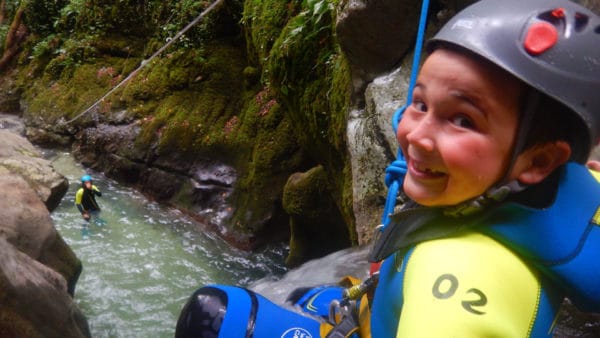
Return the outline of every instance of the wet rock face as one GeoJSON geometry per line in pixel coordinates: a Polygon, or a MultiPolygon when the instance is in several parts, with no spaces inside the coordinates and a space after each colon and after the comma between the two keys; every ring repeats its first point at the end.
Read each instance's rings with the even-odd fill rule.
{"type": "Polygon", "coordinates": [[[387,188],[384,183],[384,178],[386,167],[395,160],[398,146],[391,123],[395,111],[405,103],[404,95],[408,87],[406,77],[408,72],[405,67],[388,74],[377,78],[367,86],[365,97],[365,108],[352,111],[348,117],[347,132],[348,146],[352,168],[353,202],[353,209],[356,221],[356,227],[359,243],[364,244],[372,241],[374,233],[374,228],[381,219],[387,192],[387,188]]]}
{"type": "MultiPolygon", "coordinates": [[[[12,243],[16,245],[23,251],[36,259],[40,257],[48,244],[53,241],[56,233],[48,213],[56,207],[68,189],[68,180],[53,169],[50,162],[42,158],[37,149],[26,139],[18,134],[20,121],[14,119],[12,123],[18,127],[7,129],[0,129],[0,184],[2,188],[0,192],[0,217],[3,235],[12,243]],[[15,241],[11,242],[12,237],[15,241]]],[[[0,121],[4,121],[5,116],[0,115],[0,121]]]]}
{"type": "Polygon", "coordinates": [[[569,299],[565,299],[562,305],[557,318],[557,324],[554,333],[554,337],[600,337],[600,313],[585,313],[576,308],[569,299]]]}
{"type": "Polygon", "coordinates": [[[0,193],[0,218],[2,221],[1,231],[2,237],[6,239],[24,253],[36,259],[40,256],[43,250],[47,247],[48,243],[54,239],[56,232],[53,227],[48,211],[37,195],[25,180],[19,176],[13,174],[5,168],[0,167],[0,185],[3,189],[0,193]]]}
{"type": "Polygon", "coordinates": [[[25,131],[27,138],[36,144],[45,146],[50,147],[68,147],[72,141],[72,137],[68,135],[63,135],[54,133],[49,131],[45,129],[33,127],[27,127],[25,131]]]}
{"type": "Polygon", "coordinates": [[[193,179],[202,184],[230,187],[234,184],[237,179],[237,174],[234,168],[218,162],[209,162],[199,163],[194,166],[193,171],[193,179]]]}
{"type": "MultiPolygon", "coordinates": [[[[141,150],[134,148],[134,140],[140,130],[136,123],[131,124],[117,125],[99,124],[95,127],[87,128],[81,130],[75,136],[75,142],[73,145],[73,154],[85,165],[94,168],[106,168],[110,171],[112,162],[106,155],[110,155],[114,157],[125,158],[134,162],[142,163],[147,155],[146,151],[141,150]]],[[[116,177],[119,179],[132,180],[135,178],[121,177],[116,177]]]]}
{"type": "MultiPolygon", "coordinates": [[[[0,86],[0,111],[6,113],[17,113],[21,111],[20,98],[22,90],[16,88],[14,81],[13,75],[13,71],[8,71],[4,72],[0,86]]],[[[5,127],[0,127],[2,130],[5,127]]]]}
{"type": "Polygon", "coordinates": [[[233,186],[237,179],[237,173],[235,169],[222,163],[209,161],[196,164],[191,171],[192,194],[191,195],[195,211],[214,213],[209,217],[223,220],[232,214],[228,209],[230,209],[227,202],[233,191],[233,186]]]}
{"type": "MultiPolygon", "coordinates": [[[[229,199],[233,192],[235,183],[238,178],[238,174],[235,168],[217,160],[200,157],[190,157],[174,152],[157,155],[153,146],[143,148],[136,145],[135,140],[140,130],[136,123],[114,125],[101,123],[94,127],[86,128],[77,133],[72,149],[74,156],[86,166],[102,171],[114,179],[137,186],[143,192],[158,201],[176,206],[209,225],[222,234],[226,231],[225,223],[231,215],[233,210],[229,199]]],[[[239,239],[229,238],[236,244],[247,240],[243,235],[239,239]]],[[[236,237],[230,231],[228,237],[236,237]]]]}
{"type": "Polygon", "coordinates": [[[351,0],[343,2],[343,7],[338,9],[338,18],[336,24],[336,31],[341,45],[354,69],[366,82],[370,82],[376,76],[393,68],[412,46],[413,42],[413,37],[417,30],[420,6],[420,1],[401,1],[391,0],[377,1],[351,0]]]}

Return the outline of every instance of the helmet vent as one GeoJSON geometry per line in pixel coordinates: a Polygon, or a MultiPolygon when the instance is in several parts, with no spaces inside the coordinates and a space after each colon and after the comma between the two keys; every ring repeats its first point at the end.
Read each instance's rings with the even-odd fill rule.
{"type": "MultiPolygon", "coordinates": [[[[567,25],[568,19],[570,13],[563,8],[556,8],[556,9],[542,13],[538,17],[538,19],[548,22],[558,28],[561,27],[565,29],[567,25]]],[[[576,12],[573,16],[572,29],[576,32],[580,32],[584,30],[589,24],[590,20],[589,16],[580,12],[576,12]]]]}
{"type": "Polygon", "coordinates": [[[538,19],[548,22],[557,27],[558,27],[565,24],[565,19],[566,13],[564,9],[562,8],[558,8],[553,10],[544,12],[538,15],[538,19]]]}
{"type": "Polygon", "coordinates": [[[589,21],[589,17],[587,15],[579,13],[576,13],[575,16],[575,30],[576,32],[580,32],[586,27],[587,27],[589,21]]]}
{"type": "Polygon", "coordinates": [[[563,8],[557,8],[550,12],[551,14],[554,18],[558,18],[560,19],[565,17],[565,9],[563,8]]]}

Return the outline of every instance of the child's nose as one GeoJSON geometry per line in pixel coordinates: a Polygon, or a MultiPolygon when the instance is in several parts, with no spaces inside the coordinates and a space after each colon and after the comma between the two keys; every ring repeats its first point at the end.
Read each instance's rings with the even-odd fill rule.
{"type": "Polygon", "coordinates": [[[429,152],[433,151],[435,147],[435,143],[434,139],[436,131],[435,121],[429,116],[426,116],[413,124],[412,128],[407,135],[407,140],[409,144],[413,146],[429,152]]]}

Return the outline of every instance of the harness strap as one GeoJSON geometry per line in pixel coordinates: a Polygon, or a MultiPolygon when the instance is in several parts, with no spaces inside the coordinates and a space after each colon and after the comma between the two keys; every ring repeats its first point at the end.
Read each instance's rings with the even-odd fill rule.
{"type": "Polygon", "coordinates": [[[353,334],[358,332],[359,328],[357,319],[353,316],[343,316],[341,321],[335,325],[331,331],[327,334],[326,338],[347,338],[352,336],[353,334]]]}
{"type": "MultiPolygon", "coordinates": [[[[365,308],[368,308],[368,297],[365,297],[368,292],[374,291],[376,285],[379,277],[379,272],[376,272],[361,283],[353,285],[345,290],[343,299],[341,301],[335,300],[331,302],[329,312],[329,323],[333,328],[327,333],[326,338],[338,338],[357,337],[353,334],[359,334],[360,326],[362,324],[368,325],[364,319],[369,317],[363,314],[365,308]],[[357,302],[361,300],[360,304],[357,302]]],[[[357,280],[351,280],[351,282],[356,284],[357,280]]]]}

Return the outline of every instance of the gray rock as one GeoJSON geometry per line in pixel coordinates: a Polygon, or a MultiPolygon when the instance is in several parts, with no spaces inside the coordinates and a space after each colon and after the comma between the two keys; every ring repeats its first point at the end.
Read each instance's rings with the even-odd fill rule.
{"type": "Polygon", "coordinates": [[[336,24],[336,31],[340,44],[352,66],[355,80],[360,78],[365,82],[355,81],[355,90],[360,90],[363,83],[367,83],[380,74],[394,68],[413,46],[413,38],[417,31],[419,17],[420,1],[407,1],[387,0],[379,1],[351,0],[342,2],[342,7],[338,9],[338,18],[336,24]]]}
{"type": "Polygon", "coordinates": [[[9,171],[18,175],[25,179],[34,190],[50,211],[56,207],[68,189],[68,182],[66,178],[55,171],[52,167],[49,161],[42,158],[39,152],[28,140],[21,136],[12,132],[5,130],[0,130],[0,165],[9,171]]]}
{"type": "Polygon", "coordinates": [[[10,173],[6,168],[0,167],[0,235],[17,248],[24,253],[35,259],[39,258],[41,253],[56,234],[49,213],[45,206],[37,195],[30,187],[28,183],[20,176],[10,173]]]}
{"type": "Polygon", "coordinates": [[[392,128],[392,117],[397,109],[404,105],[408,85],[407,80],[409,71],[407,67],[402,67],[390,73],[377,78],[366,88],[366,107],[362,109],[357,109],[350,113],[347,128],[348,150],[351,156],[353,195],[353,209],[356,222],[356,227],[359,243],[364,245],[372,240],[373,230],[381,219],[384,202],[387,197],[387,188],[384,183],[386,167],[396,159],[398,144],[392,128]]]}
{"type": "Polygon", "coordinates": [[[14,132],[14,133],[22,135],[25,133],[25,129],[20,119],[17,115],[7,114],[0,114],[0,129],[14,132]]]}
{"type": "Polygon", "coordinates": [[[2,297],[0,297],[0,331],[4,337],[62,337],[91,337],[87,321],[68,293],[65,279],[58,273],[33,259],[20,251],[0,236],[0,287],[2,297]]]}
{"type": "Polygon", "coordinates": [[[76,283],[82,269],[81,262],[55,229],[49,213],[60,201],[69,186],[66,178],[54,171],[50,163],[42,158],[36,148],[23,137],[7,130],[0,130],[0,335],[10,337],[90,337],[87,321],[72,299],[76,283]]]}

